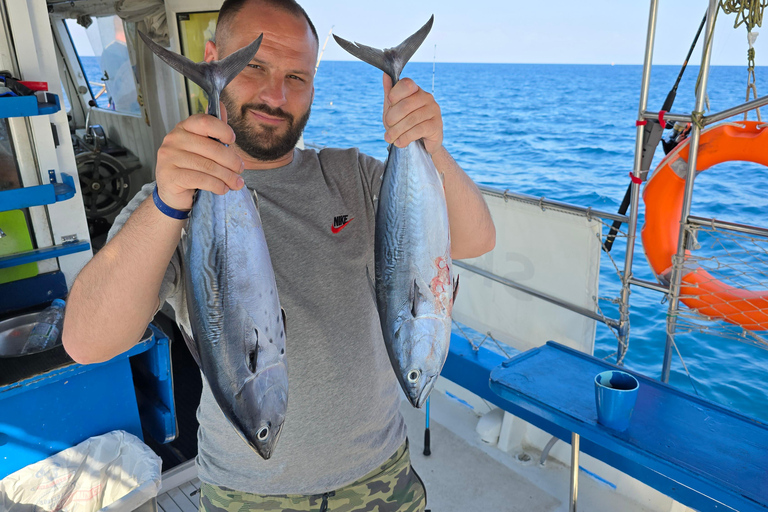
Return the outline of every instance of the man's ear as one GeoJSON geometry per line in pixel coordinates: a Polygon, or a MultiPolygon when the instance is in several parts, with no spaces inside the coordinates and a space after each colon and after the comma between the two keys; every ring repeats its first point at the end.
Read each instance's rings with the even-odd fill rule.
{"type": "Polygon", "coordinates": [[[210,62],[215,60],[219,60],[218,57],[218,51],[216,46],[214,42],[210,40],[208,40],[205,45],[204,60],[206,62],[210,62]]]}

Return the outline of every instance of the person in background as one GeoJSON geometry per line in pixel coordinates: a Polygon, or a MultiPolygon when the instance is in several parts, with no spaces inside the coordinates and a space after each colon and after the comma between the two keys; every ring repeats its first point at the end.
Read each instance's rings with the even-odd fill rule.
{"type": "MultiPolygon", "coordinates": [[[[199,113],[179,123],[165,138],[157,156],[156,185],[161,200],[175,210],[190,210],[196,188],[222,194],[247,186],[259,193],[259,206],[282,305],[286,312],[290,396],[284,427],[274,455],[266,462],[246,446],[224,417],[205,382],[198,412],[199,421],[197,466],[201,482],[201,509],[209,512],[237,510],[421,511],[425,508],[426,491],[410,464],[404,421],[399,411],[401,392],[387,355],[368,275],[374,275],[374,236],[376,203],[385,164],[354,149],[299,150],[295,148],[310,115],[319,38],[306,12],[293,0],[225,0],[219,15],[215,41],[207,42],[205,60],[219,60],[265,34],[256,57],[226,88],[221,98],[228,122],[199,113]],[[346,219],[343,229],[333,223],[338,218],[346,219]]],[[[115,221],[109,242],[80,273],[70,293],[62,338],[67,350],[76,362],[91,363],[107,360],[134,345],[165,300],[174,307],[177,321],[190,331],[178,244],[185,221],[165,216],[149,197],[156,183],[145,186],[115,221]]],[[[406,77],[393,87],[385,76],[383,116],[386,141],[402,147],[421,138],[437,169],[443,173],[450,223],[452,257],[459,259],[480,256],[495,246],[495,228],[480,191],[444,148],[441,111],[434,98],[406,77]]]]}

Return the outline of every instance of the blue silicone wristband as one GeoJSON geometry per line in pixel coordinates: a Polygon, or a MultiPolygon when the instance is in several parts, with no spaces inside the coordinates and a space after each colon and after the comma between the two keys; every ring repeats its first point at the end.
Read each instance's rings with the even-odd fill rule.
{"type": "Polygon", "coordinates": [[[164,203],[160,198],[158,192],[157,186],[154,187],[153,194],[153,201],[156,206],[162,213],[171,218],[179,220],[188,219],[191,210],[184,211],[175,209],[164,203]]]}

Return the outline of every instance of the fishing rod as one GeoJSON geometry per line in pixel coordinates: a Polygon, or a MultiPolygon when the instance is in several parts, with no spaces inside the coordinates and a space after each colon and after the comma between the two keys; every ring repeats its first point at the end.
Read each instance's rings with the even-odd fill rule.
{"type": "Polygon", "coordinates": [[[322,49],[319,54],[315,69],[315,74],[316,74],[323,56],[325,50],[330,37],[331,37],[333,29],[334,29],[335,25],[333,25],[329,31],[323,45],[322,49]]]}
{"type": "MultiPolygon", "coordinates": [[[[641,174],[647,175],[655,153],[667,123],[661,124],[660,120],[648,120],[649,125],[644,132],[644,137],[641,164],[641,174]]],[[[676,97],[677,89],[705,24],[706,20],[706,13],[700,25],[673,87],[669,92],[664,102],[660,112],[666,112],[670,111],[676,97]]],[[[610,252],[614,241],[623,222],[615,219],[603,247],[606,252],[610,252]]],[[[620,215],[626,214],[630,201],[632,183],[630,182],[627,189],[618,211],[620,215]]]]}

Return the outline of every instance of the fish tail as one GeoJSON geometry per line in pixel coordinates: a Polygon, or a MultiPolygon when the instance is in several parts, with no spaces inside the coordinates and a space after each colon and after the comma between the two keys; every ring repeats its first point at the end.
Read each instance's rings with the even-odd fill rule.
{"type": "Polygon", "coordinates": [[[139,30],[140,37],[155,54],[172,68],[202,88],[209,100],[208,113],[220,118],[219,107],[219,97],[221,92],[240,72],[253,58],[258,50],[262,40],[263,34],[251,43],[219,61],[195,63],[189,59],[166,49],[156,43],[139,30]]]}
{"type": "Polygon", "coordinates": [[[374,66],[390,76],[393,85],[398,81],[403,68],[426,38],[432,27],[435,16],[431,16],[428,22],[416,32],[396,47],[382,50],[363,45],[359,43],[352,43],[334,34],[334,38],[341,47],[357,58],[374,66]]]}

